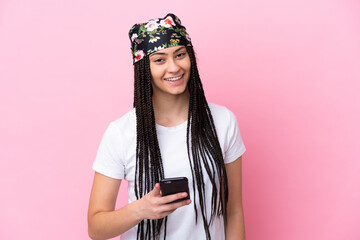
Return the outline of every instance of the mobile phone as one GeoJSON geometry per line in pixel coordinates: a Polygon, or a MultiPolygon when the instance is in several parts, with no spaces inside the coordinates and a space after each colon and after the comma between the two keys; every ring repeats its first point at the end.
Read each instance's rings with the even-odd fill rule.
{"type": "Polygon", "coordinates": [[[188,184],[188,179],[185,177],[177,177],[175,178],[167,178],[160,180],[160,187],[162,194],[162,196],[165,196],[181,192],[187,192],[187,197],[185,197],[181,199],[176,200],[170,203],[172,203],[182,201],[186,199],[190,199],[188,184]]]}

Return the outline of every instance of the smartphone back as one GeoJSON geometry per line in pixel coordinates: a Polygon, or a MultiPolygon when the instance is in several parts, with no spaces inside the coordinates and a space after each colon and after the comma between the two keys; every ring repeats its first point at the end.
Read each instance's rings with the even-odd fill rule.
{"type": "Polygon", "coordinates": [[[163,196],[165,196],[181,192],[187,192],[188,194],[188,196],[182,199],[177,200],[176,202],[179,201],[181,201],[185,199],[190,199],[188,184],[188,179],[185,177],[177,177],[175,178],[167,178],[160,180],[160,185],[161,191],[163,196]]]}

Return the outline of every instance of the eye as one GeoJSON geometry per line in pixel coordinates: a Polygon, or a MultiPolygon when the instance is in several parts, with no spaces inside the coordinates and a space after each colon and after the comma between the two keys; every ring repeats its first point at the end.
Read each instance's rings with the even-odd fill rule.
{"type": "Polygon", "coordinates": [[[184,52],[182,53],[180,53],[176,56],[179,58],[180,58],[186,55],[186,53],[184,52]]]}
{"type": "Polygon", "coordinates": [[[163,62],[164,60],[165,59],[157,58],[159,59],[155,59],[154,62],[159,63],[163,62]]]}

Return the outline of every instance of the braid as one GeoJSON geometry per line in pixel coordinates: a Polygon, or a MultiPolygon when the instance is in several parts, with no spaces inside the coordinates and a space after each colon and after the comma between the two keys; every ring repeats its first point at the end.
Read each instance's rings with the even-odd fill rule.
{"type": "MultiPolygon", "coordinates": [[[[212,115],[205,96],[198,70],[194,51],[192,46],[186,46],[191,62],[191,72],[188,87],[190,95],[189,103],[187,133],[186,138],[188,155],[193,181],[195,218],[197,224],[199,207],[196,203],[197,198],[200,206],[200,214],[203,220],[203,225],[207,239],[211,239],[209,228],[216,215],[224,215],[226,225],[228,193],[228,187],[225,166],[212,115]],[[204,174],[208,174],[212,187],[211,210],[210,219],[208,215],[207,217],[205,192],[204,174]],[[220,184],[220,190],[217,186],[218,181],[220,184]],[[220,197],[222,193],[224,198],[220,197]]],[[[154,186],[160,179],[164,178],[164,172],[160,150],[156,131],[155,118],[152,100],[151,73],[150,70],[149,57],[145,56],[142,60],[134,63],[134,106],[136,110],[137,131],[135,185],[135,194],[137,199],[139,199],[152,190],[154,186]]],[[[159,239],[163,223],[164,225],[164,240],[166,236],[167,217],[162,219],[152,220],[147,219],[138,224],[137,239],[159,239]]]]}
{"type": "MultiPolygon", "coordinates": [[[[191,75],[189,83],[190,101],[188,120],[191,120],[188,126],[187,137],[188,152],[193,178],[196,183],[197,191],[195,191],[195,183],[193,185],[195,195],[198,195],[202,218],[207,239],[211,239],[209,231],[209,227],[216,215],[224,214],[225,223],[226,225],[227,213],[228,189],[227,178],[224,161],[211,112],[205,97],[196,62],[195,54],[191,46],[186,46],[191,62],[191,75]],[[212,185],[211,212],[209,222],[207,219],[204,195],[205,188],[203,180],[203,174],[201,166],[204,167],[212,185]],[[216,177],[220,183],[220,193],[224,193],[224,199],[219,195],[216,183],[216,177]],[[191,140],[189,135],[191,132],[191,140]]],[[[197,209],[194,203],[194,208],[196,213],[196,217],[198,217],[197,209]]]]}
{"type": "MultiPolygon", "coordinates": [[[[151,76],[148,57],[134,65],[134,77],[135,81],[134,86],[134,104],[137,122],[136,123],[137,134],[136,155],[135,186],[135,194],[137,199],[139,199],[149,192],[157,182],[164,177],[164,173],[158,141],[156,133],[154,112],[153,110],[152,99],[151,76]]],[[[159,238],[161,226],[163,222],[163,219],[152,220],[148,219],[138,223],[137,239],[157,239],[159,238]]]]}

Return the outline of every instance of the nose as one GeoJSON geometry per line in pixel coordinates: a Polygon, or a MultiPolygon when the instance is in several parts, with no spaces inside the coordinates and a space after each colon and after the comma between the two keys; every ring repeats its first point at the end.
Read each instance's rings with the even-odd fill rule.
{"type": "Polygon", "coordinates": [[[172,73],[175,73],[179,71],[180,70],[180,66],[179,65],[176,61],[175,59],[170,59],[168,62],[168,71],[172,73]]]}

